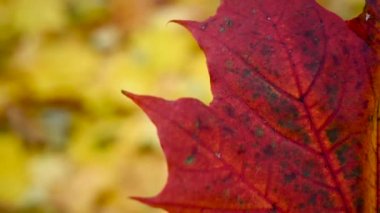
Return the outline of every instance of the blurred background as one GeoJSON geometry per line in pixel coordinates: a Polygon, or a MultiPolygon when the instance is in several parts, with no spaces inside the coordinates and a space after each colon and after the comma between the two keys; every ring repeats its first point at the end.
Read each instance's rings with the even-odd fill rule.
{"type": "MultiPolygon", "coordinates": [[[[0,0],[0,212],[39,212],[88,213],[97,212],[112,213],[125,212],[138,213],[163,211],[151,208],[129,199],[129,196],[152,196],[158,193],[164,185],[167,177],[166,165],[154,127],[140,110],[121,94],[121,88],[140,94],[149,94],[171,99],[182,97],[195,97],[207,103],[211,100],[208,78],[204,55],[186,30],[176,24],[168,23],[171,19],[191,19],[202,20],[215,13],[219,0],[22,0],[0,0]]],[[[355,17],[360,11],[365,0],[326,0],[321,3],[345,18],[355,17]]]]}

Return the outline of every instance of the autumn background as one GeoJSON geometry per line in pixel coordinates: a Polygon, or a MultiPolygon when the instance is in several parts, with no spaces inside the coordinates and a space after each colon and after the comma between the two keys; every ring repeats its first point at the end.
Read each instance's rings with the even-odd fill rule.
{"type": "MultiPolygon", "coordinates": [[[[183,97],[194,97],[208,103],[211,99],[204,56],[189,33],[180,26],[168,22],[173,19],[191,19],[202,20],[213,14],[218,4],[217,0],[30,0],[0,0],[0,212],[116,212],[161,212],[131,200],[128,196],[154,196],[163,186],[167,177],[165,161],[154,127],[143,113],[127,99],[121,95],[121,88],[140,94],[150,94],[172,99],[183,97]]],[[[353,17],[360,12],[365,1],[353,0],[319,1],[345,18],[353,17]]]]}

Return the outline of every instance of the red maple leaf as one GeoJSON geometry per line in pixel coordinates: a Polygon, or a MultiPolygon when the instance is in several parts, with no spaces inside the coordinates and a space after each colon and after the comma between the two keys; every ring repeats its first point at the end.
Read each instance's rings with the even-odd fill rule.
{"type": "MultiPolygon", "coordinates": [[[[376,106],[376,65],[377,58],[375,32],[378,13],[371,12],[373,22],[369,26],[364,13],[355,21],[348,22],[351,30],[343,20],[319,6],[314,0],[224,0],[216,15],[203,22],[185,21],[175,21],[190,30],[206,54],[213,95],[213,102],[208,106],[195,99],[184,99],[170,101],[148,96],[140,96],[123,92],[145,111],[157,127],[160,140],[168,161],[169,178],[166,186],[158,196],[151,198],[135,198],[143,202],[173,212],[379,212],[379,186],[378,162],[379,156],[375,114],[376,106]]],[[[369,1],[367,8],[377,9],[375,1],[369,1]]]]}

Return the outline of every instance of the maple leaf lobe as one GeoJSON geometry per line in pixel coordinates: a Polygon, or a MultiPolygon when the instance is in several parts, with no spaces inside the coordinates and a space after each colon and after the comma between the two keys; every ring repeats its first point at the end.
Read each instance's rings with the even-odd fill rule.
{"type": "Polygon", "coordinates": [[[224,0],[216,15],[203,22],[187,21],[175,21],[190,30],[206,54],[214,99],[208,107],[196,99],[182,99],[175,101],[168,101],[158,98],[125,93],[145,111],[157,127],[160,140],[168,161],[169,177],[164,189],[157,197],[139,200],[151,205],[163,208],[171,212],[356,212],[372,208],[368,191],[374,191],[370,183],[363,181],[366,177],[373,181],[373,174],[367,172],[365,165],[367,161],[363,156],[369,153],[371,148],[367,143],[371,138],[371,123],[368,118],[374,110],[374,96],[371,89],[368,61],[372,54],[367,44],[356,36],[340,18],[322,8],[313,0],[252,0],[248,1],[224,0]]]}

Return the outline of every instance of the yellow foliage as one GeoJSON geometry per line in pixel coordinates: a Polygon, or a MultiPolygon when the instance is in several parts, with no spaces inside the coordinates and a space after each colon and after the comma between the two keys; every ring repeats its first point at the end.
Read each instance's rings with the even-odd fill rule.
{"type": "Polygon", "coordinates": [[[61,30],[65,26],[67,22],[67,18],[65,15],[65,6],[64,1],[60,0],[13,0],[9,3],[8,8],[9,20],[13,29],[18,32],[24,34],[33,34],[46,31],[54,31],[61,30]]]}
{"type": "Polygon", "coordinates": [[[0,169],[0,203],[5,204],[11,206],[16,206],[20,204],[24,195],[26,192],[26,188],[28,185],[28,173],[27,169],[28,159],[26,151],[22,148],[21,143],[15,136],[9,135],[0,134],[0,154],[1,158],[0,169]]]}

